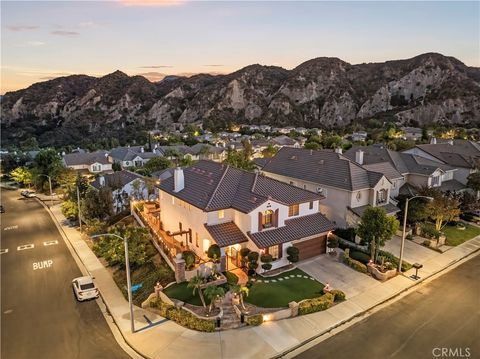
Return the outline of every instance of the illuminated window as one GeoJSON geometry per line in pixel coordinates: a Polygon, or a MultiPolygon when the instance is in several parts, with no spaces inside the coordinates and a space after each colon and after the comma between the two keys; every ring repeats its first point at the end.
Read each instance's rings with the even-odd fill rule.
{"type": "Polygon", "coordinates": [[[295,205],[290,205],[289,208],[289,217],[298,215],[299,213],[299,205],[297,204],[293,204],[295,205]]]}
{"type": "Polygon", "coordinates": [[[218,217],[219,219],[223,219],[225,217],[225,213],[224,210],[219,210],[218,213],[218,217]]]}
{"type": "Polygon", "coordinates": [[[264,228],[268,228],[272,226],[273,224],[273,220],[274,212],[271,210],[267,210],[263,212],[262,219],[262,227],[264,228]]]}
{"type": "Polygon", "coordinates": [[[282,257],[282,249],[281,245],[276,245],[274,246],[273,246],[266,248],[266,253],[270,254],[273,258],[273,260],[276,260],[282,257]]]}

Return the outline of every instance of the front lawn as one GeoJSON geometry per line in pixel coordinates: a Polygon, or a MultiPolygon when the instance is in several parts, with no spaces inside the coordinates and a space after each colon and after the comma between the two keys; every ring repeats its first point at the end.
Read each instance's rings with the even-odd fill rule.
{"type": "MultiPolygon", "coordinates": [[[[198,306],[202,306],[202,303],[198,294],[198,289],[195,295],[193,295],[193,288],[188,288],[188,282],[182,282],[180,283],[176,283],[172,285],[165,289],[164,288],[164,293],[170,298],[176,299],[190,304],[198,306]]],[[[206,303],[209,304],[209,301],[205,298],[206,303]]]]}
{"type": "Polygon", "coordinates": [[[466,241],[475,237],[480,234],[480,228],[469,224],[464,224],[466,229],[462,230],[458,229],[455,225],[452,226],[448,225],[443,228],[443,231],[446,237],[446,244],[450,246],[456,246],[466,241]]]}
{"type": "Polygon", "coordinates": [[[258,275],[252,280],[253,284],[250,288],[248,296],[244,300],[259,307],[270,308],[288,307],[288,303],[292,301],[298,302],[304,299],[318,297],[322,295],[323,284],[315,280],[310,279],[309,275],[297,268],[279,275],[271,277],[263,277],[258,275]]]}

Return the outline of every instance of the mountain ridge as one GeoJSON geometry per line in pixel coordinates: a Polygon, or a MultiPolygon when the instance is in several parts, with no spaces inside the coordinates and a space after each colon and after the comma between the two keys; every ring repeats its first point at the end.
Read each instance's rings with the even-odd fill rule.
{"type": "Polygon", "coordinates": [[[174,128],[178,122],[184,124],[202,120],[206,127],[221,128],[231,123],[249,123],[329,128],[347,125],[352,122],[378,118],[422,125],[434,123],[459,124],[480,124],[480,68],[467,66],[456,58],[435,53],[426,53],[407,59],[353,65],[338,58],[320,57],[308,60],[289,70],[276,66],[253,64],[226,75],[197,74],[190,77],[172,76],[166,81],[152,82],[140,75],[129,76],[118,70],[99,78],[85,75],[72,75],[34,84],[25,89],[7,93],[2,96],[1,111],[2,139],[6,144],[36,136],[42,145],[80,144],[84,136],[78,136],[74,131],[91,134],[93,138],[118,136],[128,141],[129,136],[122,132],[128,131],[174,128]]]}

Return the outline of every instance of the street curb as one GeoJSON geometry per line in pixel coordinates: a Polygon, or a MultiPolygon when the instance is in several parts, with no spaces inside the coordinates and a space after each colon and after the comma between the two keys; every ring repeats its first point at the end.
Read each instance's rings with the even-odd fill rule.
{"type": "Polygon", "coordinates": [[[421,284],[425,281],[441,273],[457,263],[475,254],[480,251],[480,247],[464,256],[455,260],[451,262],[446,266],[439,270],[425,277],[423,277],[419,280],[415,282],[410,286],[399,291],[381,302],[374,305],[354,315],[347,319],[343,320],[317,334],[290,348],[274,356],[269,358],[274,359],[282,358],[286,355],[291,353],[305,345],[329,333],[333,330],[358,318],[364,315],[373,309],[382,305],[386,303],[421,284]]]}
{"type": "MultiPolygon", "coordinates": [[[[50,208],[43,201],[36,197],[34,198],[46,209],[56,226],[59,232],[66,243],[67,247],[72,254],[74,253],[76,258],[74,258],[78,264],[79,262],[82,266],[81,271],[90,274],[85,264],[80,256],[63,229],[63,227],[61,224],[53,214],[50,208]]],[[[121,336],[125,344],[138,355],[142,358],[149,359],[132,346],[132,345],[125,336],[117,322],[112,314],[107,302],[103,296],[101,291],[99,291],[101,300],[104,305],[106,309],[106,314],[111,319],[121,336]]],[[[131,355],[122,348],[122,344],[117,340],[116,334],[112,332],[115,339],[125,353],[130,356],[131,355]]],[[[102,313],[105,316],[104,312],[99,307],[102,313]]],[[[107,325],[109,325],[107,320],[107,325]]]]}

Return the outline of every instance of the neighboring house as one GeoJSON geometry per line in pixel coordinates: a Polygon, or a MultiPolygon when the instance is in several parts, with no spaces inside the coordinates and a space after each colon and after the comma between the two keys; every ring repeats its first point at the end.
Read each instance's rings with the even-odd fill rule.
{"type": "Polygon", "coordinates": [[[159,156],[159,153],[145,151],[145,148],[142,146],[134,146],[130,147],[119,147],[115,148],[110,151],[109,156],[111,161],[120,164],[122,169],[126,169],[132,167],[141,167],[145,165],[151,158],[159,156]]]}
{"type": "Polygon", "coordinates": [[[421,139],[422,137],[423,130],[421,128],[411,127],[402,127],[401,129],[403,132],[403,139],[408,140],[412,140],[417,141],[421,139]]]}
{"type": "Polygon", "coordinates": [[[113,202],[115,213],[117,213],[129,208],[130,199],[147,200],[149,197],[149,191],[144,177],[132,172],[123,169],[122,171],[118,171],[111,174],[100,176],[91,183],[94,188],[99,189],[103,187],[109,187],[112,191],[113,202]]]}
{"type": "Polygon", "coordinates": [[[368,136],[367,132],[363,131],[357,131],[359,132],[354,132],[350,137],[353,142],[366,141],[366,140],[368,136]]]}
{"type": "Polygon", "coordinates": [[[226,148],[218,146],[213,146],[209,144],[202,143],[198,143],[190,147],[190,152],[192,159],[199,160],[211,160],[217,162],[223,162],[226,157],[226,148]]]}
{"type": "Polygon", "coordinates": [[[271,254],[274,258],[273,269],[288,265],[286,250],[289,246],[296,245],[300,250],[300,259],[306,259],[326,252],[326,240],[328,232],[333,229],[333,224],[319,212],[319,202],[323,197],[319,194],[304,190],[258,174],[244,171],[225,165],[209,161],[201,161],[186,169],[176,168],[173,176],[163,180],[159,186],[159,194],[161,225],[168,234],[203,258],[209,246],[215,243],[220,246],[222,255],[222,268],[232,269],[240,265],[239,250],[245,246],[254,251],[271,254]]]}
{"type": "Polygon", "coordinates": [[[472,173],[476,172],[480,166],[480,146],[477,142],[460,139],[442,140],[432,138],[430,144],[417,145],[413,148],[405,151],[404,152],[422,157],[438,163],[447,165],[456,169],[453,178],[457,181],[466,186],[468,176],[472,173]]]}
{"type": "Polygon", "coordinates": [[[345,152],[345,156],[366,168],[384,173],[392,183],[392,188],[391,195],[393,199],[400,194],[407,194],[416,193],[420,187],[437,187],[443,191],[461,191],[466,187],[454,179],[455,168],[415,155],[393,151],[380,144],[376,144],[369,146],[355,146],[345,152]]]}
{"type": "Polygon", "coordinates": [[[284,147],[273,157],[267,163],[262,169],[262,173],[273,178],[301,188],[319,193],[325,197],[320,204],[321,212],[325,215],[339,227],[343,227],[357,224],[360,217],[368,206],[382,206],[391,216],[400,210],[390,202],[391,181],[382,173],[366,169],[338,152],[288,148],[284,147]]]}
{"type": "Polygon", "coordinates": [[[259,158],[263,157],[263,155],[262,151],[263,151],[270,145],[270,141],[266,139],[252,139],[250,142],[252,146],[253,154],[253,158],[259,158]]]}
{"type": "Polygon", "coordinates": [[[62,161],[65,167],[73,169],[80,172],[88,174],[88,173],[93,174],[97,173],[110,172],[112,171],[112,163],[109,158],[108,152],[104,151],[98,151],[89,153],[83,152],[77,152],[63,155],[62,161]]]}
{"type": "Polygon", "coordinates": [[[297,141],[285,135],[280,135],[282,136],[278,136],[271,139],[272,144],[277,147],[287,147],[300,148],[300,143],[297,141]]]}

